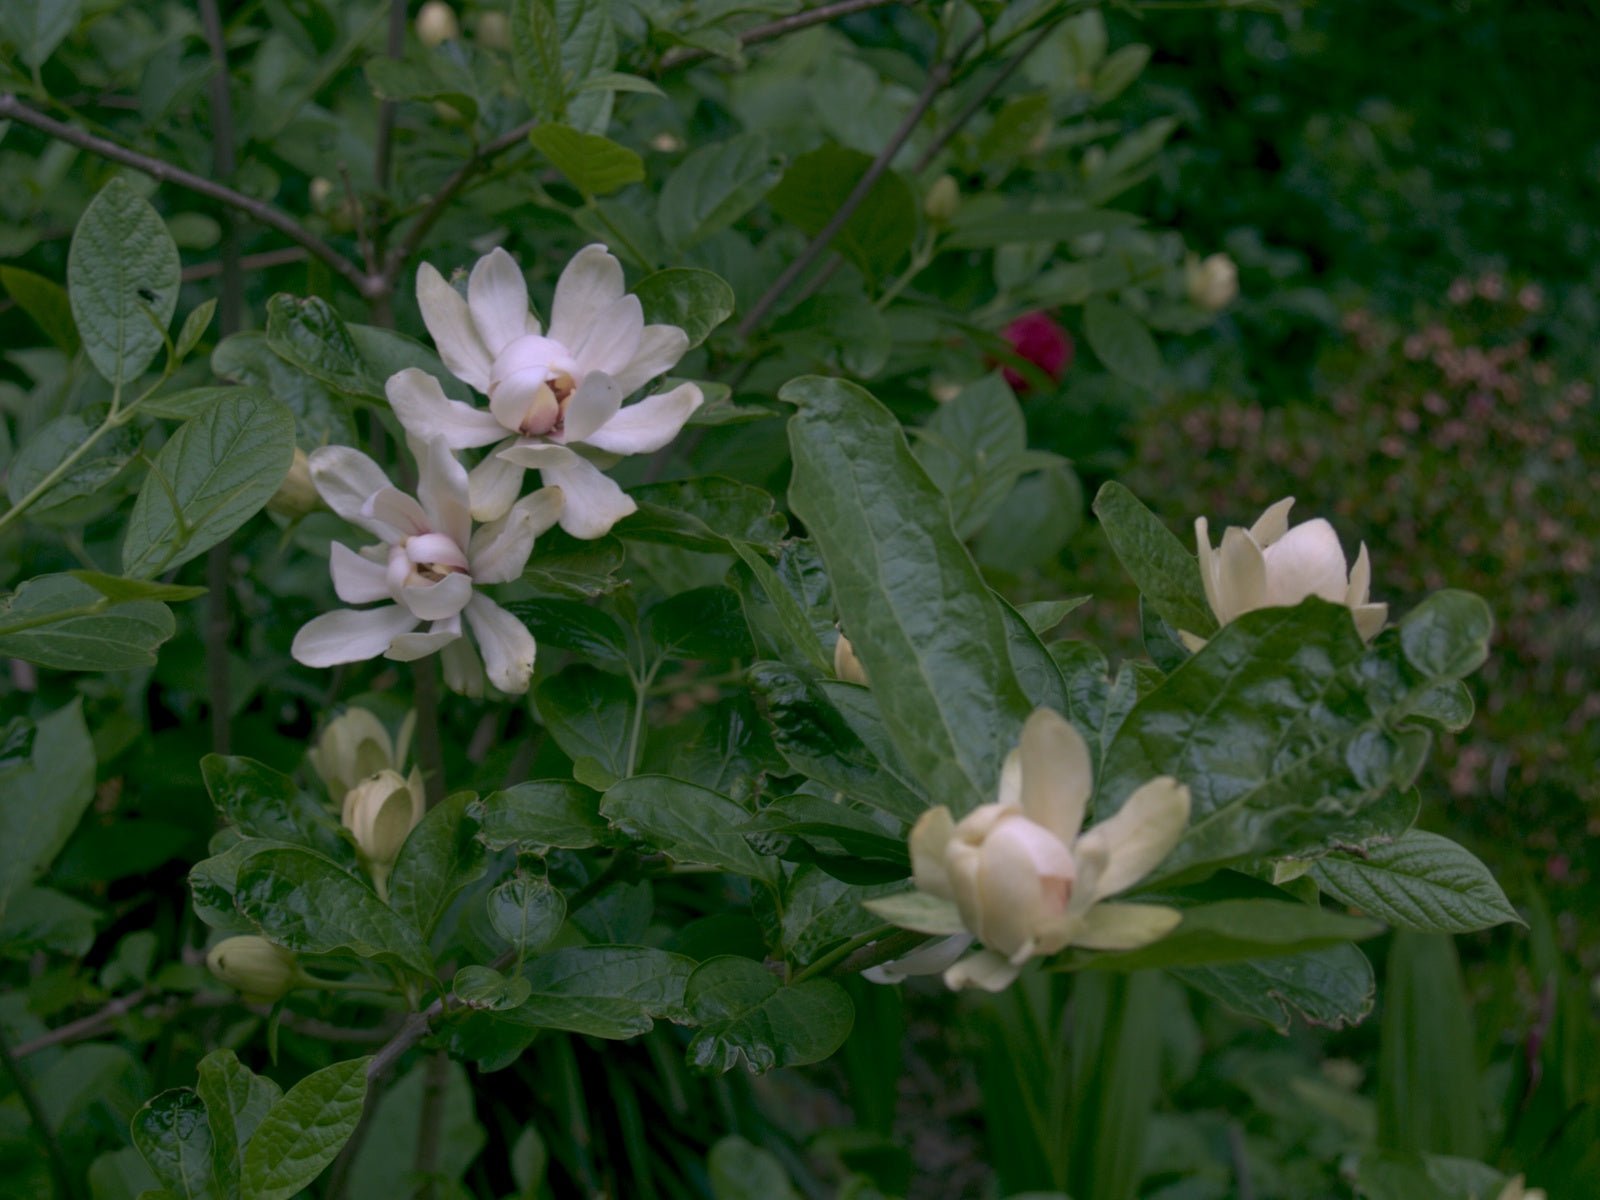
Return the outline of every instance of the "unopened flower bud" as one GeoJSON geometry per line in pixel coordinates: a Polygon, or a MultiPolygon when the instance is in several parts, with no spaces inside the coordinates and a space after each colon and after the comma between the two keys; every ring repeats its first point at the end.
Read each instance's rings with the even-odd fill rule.
{"type": "Polygon", "coordinates": [[[346,794],[360,782],[384,770],[399,770],[407,755],[414,714],[409,714],[401,728],[398,745],[380,720],[368,709],[352,707],[329,723],[308,757],[311,766],[325,785],[333,801],[342,807],[346,794]]]}
{"type": "Polygon", "coordinates": [[[301,981],[301,973],[294,955],[261,937],[254,935],[228,937],[215,945],[207,954],[207,966],[213,975],[251,1001],[271,1004],[280,999],[301,981]]]}
{"type": "Polygon", "coordinates": [[[836,677],[843,681],[867,686],[869,681],[864,669],[856,655],[848,638],[841,633],[836,642],[834,652],[834,669],[836,677]]]}
{"type": "Polygon", "coordinates": [[[1238,294],[1239,288],[1237,267],[1226,253],[1215,253],[1201,260],[1191,256],[1185,265],[1185,284],[1188,297],[1193,304],[1207,312],[1217,312],[1231,304],[1238,294]]]}
{"type": "Polygon", "coordinates": [[[924,199],[924,213],[931,222],[937,225],[948,224],[956,215],[960,208],[961,198],[958,184],[952,176],[947,174],[939,177],[929,189],[924,199]]]}
{"type": "Polygon", "coordinates": [[[482,13],[477,19],[476,34],[479,44],[487,49],[506,51],[511,50],[511,36],[509,20],[504,13],[492,10],[482,13]]]}
{"type": "Polygon", "coordinates": [[[318,176],[313,178],[309,185],[309,196],[313,208],[318,211],[325,209],[333,197],[335,190],[333,182],[325,177],[318,176]]]}
{"type": "Polygon", "coordinates": [[[304,451],[297,447],[288,473],[267,506],[272,513],[290,520],[295,520],[308,514],[319,506],[320,499],[310,473],[308,458],[304,451]]]}
{"type": "Polygon", "coordinates": [[[445,42],[460,39],[460,29],[454,9],[442,0],[429,0],[419,11],[415,24],[417,36],[424,45],[433,48],[445,42]]]}
{"type": "Polygon", "coordinates": [[[425,798],[420,771],[414,769],[409,779],[387,768],[363,780],[345,794],[341,822],[352,834],[362,857],[367,864],[379,896],[386,896],[386,880],[410,832],[421,820],[425,812],[425,798]]]}

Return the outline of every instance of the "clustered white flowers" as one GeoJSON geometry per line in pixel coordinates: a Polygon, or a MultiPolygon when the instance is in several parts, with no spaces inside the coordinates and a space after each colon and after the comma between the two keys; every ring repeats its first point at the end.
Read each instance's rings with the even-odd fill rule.
{"type": "Polygon", "coordinates": [[[377,657],[409,662],[438,651],[451,689],[481,695],[485,676],[501,692],[520,695],[530,684],[536,647],[524,624],[479,589],[520,577],[539,535],[557,523],[578,538],[600,538],[637,506],[603,471],[621,456],[656,451],[672,441],[703,399],[699,387],[688,382],[624,407],[622,400],[676,364],[688,347],[687,334],[674,326],[645,324],[639,299],[627,293],[617,259],[598,243],[579,250],[558,279],[548,333],[530,311],[526,282],[511,255],[495,248],[470,273],[464,297],[430,265],[418,271],[418,302],[446,368],[489,399],[485,409],[448,399],[439,381],[419,368],[399,371],[385,389],[419,467],[416,497],[398,490],[374,460],[350,447],[326,446],[309,455],[309,473],[320,497],[335,513],[379,540],[357,551],[334,543],[329,563],[337,595],[348,604],[379,604],[369,608],[336,610],[313,619],[296,635],[291,653],[305,665],[325,667],[377,657]],[[493,446],[469,473],[454,452],[493,446]],[[539,469],[545,487],[523,496],[523,475],[539,469]],[[464,636],[470,629],[482,660],[464,636]]]}

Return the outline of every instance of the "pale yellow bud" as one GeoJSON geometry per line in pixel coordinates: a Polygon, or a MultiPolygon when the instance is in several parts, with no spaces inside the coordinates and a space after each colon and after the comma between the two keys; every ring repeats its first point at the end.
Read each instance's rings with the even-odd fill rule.
{"type": "Polygon", "coordinates": [[[288,473],[267,506],[270,512],[290,520],[295,520],[308,514],[319,506],[320,499],[310,473],[308,458],[304,451],[297,447],[288,473]]]}
{"type": "Polygon", "coordinates": [[[366,862],[380,896],[386,896],[386,880],[410,832],[421,820],[425,812],[425,797],[420,771],[414,770],[409,779],[387,768],[363,780],[345,794],[341,822],[352,834],[362,857],[366,862]]]}
{"type": "Polygon", "coordinates": [[[332,181],[324,177],[319,176],[312,179],[309,185],[309,195],[313,208],[318,211],[325,209],[334,196],[335,187],[332,181]]]}
{"type": "Polygon", "coordinates": [[[841,633],[835,644],[834,657],[834,669],[836,677],[841,680],[865,686],[869,683],[865,670],[857,657],[849,640],[841,633]]]}
{"type": "Polygon", "coordinates": [[[240,992],[245,999],[268,1004],[276,1002],[301,982],[302,976],[295,958],[291,953],[257,935],[242,935],[227,938],[213,946],[207,955],[207,965],[212,974],[224,983],[240,992]]]}
{"type": "Polygon", "coordinates": [[[501,51],[509,51],[511,47],[511,33],[509,21],[505,14],[497,11],[488,11],[477,17],[476,32],[478,43],[486,48],[501,51]]]}
{"type": "Polygon", "coordinates": [[[396,770],[403,767],[415,714],[408,715],[402,726],[398,745],[380,720],[369,710],[353,706],[330,722],[308,756],[311,766],[324,783],[333,801],[341,806],[347,792],[363,780],[384,770],[396,770]]]}
{"type": "Polygon", "coordinates": [[[939,177],[930,188],[925,197],[923,205],[925,216],[936,225],[948,224],[956,215],[962,203],[958,184],[952,176],[947,174],[939,177]]]}
{"type": "Polygon", "coordinates": [[[1219,311],[1233,302],[1239,291],[1237,266],[1227,254],[1217,253],[1202,259],[1190,256],[1185,267],[1185,284],[1188,297],[1196,306],[1210,312],[1219,311]]]}
{"type": "Polygon", "coordinates": [[[433,48],[445,42],[460,39],[460,28],[454,9],[442,0],[429,0],[419,11],[415,23],[417,36],[424,45],[433,48]]]}

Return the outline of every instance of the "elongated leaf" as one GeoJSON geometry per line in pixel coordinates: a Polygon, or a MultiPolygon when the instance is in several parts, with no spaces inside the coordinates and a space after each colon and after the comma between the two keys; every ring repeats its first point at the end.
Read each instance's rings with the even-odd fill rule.
{"type": "Polygon", "coordinates": [[[686,1006],[700,1028],[687,1048],[689,1065],[705,1073],[724,1074],[743,1061],[752,1073],[760,1074],[774,1068],[821,1061],[838,1049],[850,1032],[854,1014],[851,1000],[841,987],[829,980],[813,979],[787,988],[758,962],[742,957],[720,956],[703,963],[690,978],[685,993],[686,1006]]]}
{"type": "Polygon", "coordinates": [[[1099,491],[1092,507],[1123,566],[1138,587],[1147,603],[1173,627],[1207,638],[1218,627],[1202,585],[1196,559],[1149,509],[1121,484],[1108,482],[1099,491]]]}
{"type": "Polygon", "coordinates": [[[758,133],[741,135],[693,150],[675,169],[662,187],[657,215],[662,236],[671,244],[684,249],[724,228],[753,208],[778,180],[780,171],[765,135],[758,133]]]}
{"type": "MultiPolygon", "coordinates": [[[[324,444],[352,444],[358,440],[349,398],[278,356],[269,346],[264,332],[241,332],[225,338],[211,353],[211,367],[216,376],[252,386],[288,407],[295,416],[298,445],[308,452],[324,444]]],[[[225,389],[198,389],[169,398],[159,397],[146,402],[152,412],[185,419],[205,411],[225,393],[225,389]],[[166,411],[181,399],[185,403],[175,411],[166,411]]],[[[446,392],[450,394],[452,377],[440,371],[446,392]]]]}
{"type": "Polygon", "coordinates": [[[204,1105],[213,1143],[213,1173],[221,1196],[231,1196],[238,1190],[244,1148],[267,1113],[282,1095],[281,1088],[271,1080],[255,1074],[240,1063],[232,1050],[224,1049],[211,1052],[199,1063],[196,1091],[204,1105]]]}
{"type": "Polygon", "coordinates": [[[131,1124],[132,1139],[153,1174],[172,1193],[187,1200],[225,1200],[226,1193],[220,1190],[214,1177],[212,1133],[204,1104],[194,1090],[181,1088],[162,1092],[143,1105],[135,1114],[131,1124]]]}
{"type": "Polygon", "coordinates": [[[538,126],[529,135],[530,140],[568,180],[576,188],[587,197],[606,195],[644,179],[643,162],[635,152],[596,133],[583,132],[566,125],[550,123],[538,126]]]}
{"type": "Polygon", "coordinates": [[[1163,382],[1164,366],[1159,349],[1148,329],[1138,317],[1122,306],[1103,299],[1094,299],[1085,306],[1085,337],[1097,357],[1114,374],[1142,388],[1154,390],[1163,382]]]}
{"type": "Polygon", "coordinates": [[[655,949],[629,946],[598,946],[561,949],[537,958],[523,972],[533,990],[533,997],[519,1008],[497,1015],[526,1027],[561,1029],[609,1039],[629,1038],[649,1032],[656,1018],[685,1023],[684,991],[694,966],[693,959],[655,949]]]}
{"type": "Polygon", "coordinates": [[[820,639],[815,609],[807,609],[803,601],[755,548],[736,541],[732,547],[742,563],[733,574],[739,589],[746,622],[762,647],[783,658],[808,661],[815,673],[831,674],[832,665],[820,639]]]}
{"type": "Polygon", "coordinates": [[[94,797],[95,751],[84,722],[80,699],[36,721],[28,761],[0,767],[0,885],[0,917],[5,914],[10,897],[43,874],[66,843],[94,797]]]}
{"type": "MultiPolygon", "coordinates": [[[[70,356],[75,354],[81,343],[73,318],[67,291],[53,280],[18,267],[7,265],[0,267],[0,284],[5,290],[62,352],[70,356]]],[[[23,0],[24,8],[29,0],[23,0]]]]}
{"type": "Polygon", "coordinates": [[[588,605],[562,599],[537,599],[510,602],[506,607],[529,628],[540,646],[552,646],[576,651],[604,662],[627,663],[629,655],[628,636],[615,618],[588,605]]]}
{"type": "Polygon", "coordinates": [[[707,270],[690,268],[670,268],[645,277],[634,290],[642,306],[646,323],[671,325],[681,329],[688,335],[690,348],[698,345],[733,314],[736,304],[734,291],[721,277],[707,270]]]}
{"type": "Polygon", "coordinates": [[[260,394],[241,390],[180,427],[158,454],[130,514],[122,554],[123,574],[136,577],[154,576],[189,561],[230,535],[267,504],[288,472],[295,448],[293,415],[283,405],[260,394]]]}
{"type": "Polygon", "coordinates": [[[478,838],[491,849],[514,847],[522,853],[542,853],[546,848],[584,849],[599,845],[609,837],[609,827],[599,813],[600,793],[573,781],[540,780],[527,782],[489,795],[481,803],[478,838]]]}
{"type": "Polygon", "coordinates": [[[201,773],[209,794],[219,813],[247,836],[303,846],[340,863],[354,864],[354,857],[342,827],[323,806],[305,793],[290,778],[251,759],[233,756],[208,755],[201,760],[201,773]]]}
{"type": "Polygon", "coordinates": [[[933,795],[960,813],[993,798],[1002,760],[1014,744],[1029,705],[1012,671],[1003,615],[951,525],[937,489],[912,458],[897,420],[867,392],[840,380],[806,377],[786,384],[779,397],[799,407],[788,428],[795,468],[789,498],[826,562],[844,624],[868,676],[885,725],[907,765],[933,795]]]}
{"type": "Polygon", "coordinates": [[[518,88],[536,120],[552,120],[560,117],[565,104],[560,33],[553,10],[542,0],[513,0],[510,15],[512,65],[518,88]]]}
{"type": "Polygon", "coordinates": [[[117,603],[138,600],[151,600],[176,603],[198,598],[206,594],[205,588],[125,578],[96,571],[79,569],[68,572],[71,576],[88,585],[107,598],[117,603]]]}
{"type": "Polygon", "coordinates": [[[246,1147],[242,1164],[240,1193],[243,1200],[288,1200],[310,1184],[332,1162],[359,1122],[367,1091],[367,1057],[334,1064],[304,1078],[280,1098],[266,1113],[246,1147]]]}
{"type": "Polygon", "coordinates": [[[700,863],[769,882],[776,878],[775,863],[756,854],[738,830],[749,818],[749,812],[731,799],[693,784],[663,776],[638,776],[618,782],[607,791],[601,803],[600,813],[620,832],[664,852],[677,862],[700,863]]]}
{"type": "Polygon", "coordinates": [[[389,881],[389,904],[396,914],[428,938],[459,891],[485,874],[483,843],[478,841],[477,796],[465,792],[452,795],[429,811],[405,841],[389,881]]]}
{"type": "Polygon", "coordinates": [[[1317,861],[1311,873],[1322,890],[1342,902],[1398,927],[1422,932],[1455,933],[1468,932],[1506,922],[1522,922],[1486,866],[1463,847],[1437,834],[1412,829],[1396,842],[1371,846],[1362,856],[1336,852],[1317,861]]]}
{"type": "Polygon", "coordinates": [[[16,454],[6,474],[6,491],[13,504],[35,491],[69,456],[81,449],[84,443],[99,435],[93,447],[84,453],[28,508],[28,520],[55,526],[78,526],[118,504],[124,489],[123,480],[131,474],[130,465],[140,452],[141,436],[128,425],[100,433],[106,410],[98,408],[67,414],[50,419],[31,436],[16,454]]]}
{"type": "MultiPolygon", "coordinates": [[[[351,1167],[345,1196],[352,1200],[414,1200],[422,1193],[415,1170],[418,1137],[429,1092],[438,1084],[435,1065],[425,1059],[381,1091],[373,1103],[351,1167]]],[[[462,1065],[450,1063],[444,1067],[440,1102],[431,1113],[437,1121],[437,1154],[434,1173],[436,1196],[468,1196],[458,1183],[482,1149],[486,1136],[476,1111],[474,1087],[462,1065]]]]}
{"type": "Polygon", "coordinates": [[[1360,1023],[1371,1013],[1377,991],[1372,965],[1360,949],[1348,943],[1285,956],[1217,966],[1200,966],[1172,969],[1174,977],[1237,1012],[1259,1019],[1287,1034],[1295,1013],[1310,1023],[1335,1029],[1360,1023]]]}
{"type": "Polygon", "coordinates": [[[915,453],[918,460],[948,501],[956,530],[965,539],[977,533],[1015,485],[1024,468],[1020,459],[1026,449],[1026,433],[1020,404],[997,371],[963,388],[955,399],[940,406],[926,424],[916,431],[915,453]]]}
{"type": "Polygon", "coordinates": [[[0,608],[0,655],[19,658],[53,669],[79,671],[120,670],[152,665],[156,660],[155,649],[174,635],[176,625],[166,605],[150,600],[116,604],[93,587],[69,575],[45,575],[25,582],[0,608]]]}
{"type": "Polygon", "coordinates": [[[432,975],[431,959],[418,931],[380,901],[372,890],[327,859],[302,849],[265,849],[250,856],[239,869],[236,896],[237,908],[274,942],[296,952],[319,954],[346,952],[399,965],[424,976],[432,975]]]}
{"type": "Polygon", "coordinates": [[[158,213],[120,176],[109,181],[85,211],[75,231],[68,257],[67,278],[71,307],[86,353],[98,372],[115,386],[139,378],[164,346],[164,332],[175,310],[180,282],[178,250],[158,213]]]}

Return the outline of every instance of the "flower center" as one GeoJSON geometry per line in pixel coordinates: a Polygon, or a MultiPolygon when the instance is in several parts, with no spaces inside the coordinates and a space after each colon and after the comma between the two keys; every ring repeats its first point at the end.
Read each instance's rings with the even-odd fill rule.
{"type": "Polygon", "coordinates": [[[401,586],[438,582],[453,573],[470,574],[466,557],[454,540],[443,534],[430,532],[411,536],[391,551],[391,575],[403,573],[401,586]]]}

